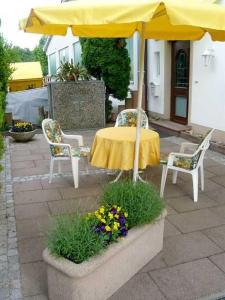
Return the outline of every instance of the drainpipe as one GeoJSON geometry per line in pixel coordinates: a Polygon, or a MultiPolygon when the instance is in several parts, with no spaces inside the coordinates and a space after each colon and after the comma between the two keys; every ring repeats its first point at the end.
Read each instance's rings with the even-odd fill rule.
{"type": "Polygon", "coordinates": [[[145,95],[145,99],[144,106],[145,104],[144,110],[145,110],[148,116],[148,109],[147,111],[148,105],[148,40],[145,40],[145,50],[144,67],[144,81],[145,95]]]}

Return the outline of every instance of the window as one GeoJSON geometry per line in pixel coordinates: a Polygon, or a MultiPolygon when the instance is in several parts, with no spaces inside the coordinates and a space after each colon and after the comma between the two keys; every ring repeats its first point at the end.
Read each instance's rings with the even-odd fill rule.
{"type": "Polygon", "coordinates": [[[53,53],[49,55],[49,64],[50,68],[49,72],[50,70],[50,75],[55,75],[56,73],[56,53],[53,53]]]}
{"type": "Polygon", "coordinates": [[[77,63],[81,64],[82,60],[81,55],[82,51],[81,46],[79,41],[78,41],[73,44],[74,58],[74,64],[79,64],[77,63]]]}
{"type": "Polygon", "coordinates": [[[130,81],[134,82],[134,66],[133,51],[133,38],[131,38],[129,39],[126,40],[127,43],[127,47],[126,45],[130,59],[130,65],[131,69],[130,74],[130,81]]]}
{"type": "Polygon", "coordinates": [[[160,76],[160,53],[161,52],[158,51],[154,52],[155,69],[155,76],[158,77],[160,76]]]}
{"type": "Polygon", "coordinates": [[[60,50],[59,51],[59,58],[60,64],[64,63],[69,61],[69,57],[68,48],[69,47],[64,48],[60,50]]]}

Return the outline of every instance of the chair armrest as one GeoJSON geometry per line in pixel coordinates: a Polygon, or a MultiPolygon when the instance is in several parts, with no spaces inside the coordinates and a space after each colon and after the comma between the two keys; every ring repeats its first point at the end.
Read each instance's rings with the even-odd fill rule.
{"type": "Polygon", "coordinates": [[[171,152],[168,157],[168,160],[167,165],[169,166],[173,166],[174,159],[178,157],[187,158],[192,158],[193,156],[193,154],[187,154],[181,153],[171,152]]]}
{"type": "Polygon", "coordinates": [[[200,144],[185,142],[184,141],[181,145],[180,149],[180,153],[184,153],[186,149],[196,150],[196,149],[199,145],[200,144]]]}
{"type": "Polygon", "coordinates": [[[69,135],[62,133],[64,138],[67,139],[73,139],[78,141],[78,145],[81,146],[85,145],[83,143],[83,136],[79,135],[69,135]]]}
{"type": "Polygon", "coordinates": [[[71,145],[70,144],[62,143],[58,143],[50,142],[49,140],[49,145],[60,147],[65,147],[69,148],[69,152],[70,156],[72,156],[71,153],[72,153],[71,150],[71,145]]]}

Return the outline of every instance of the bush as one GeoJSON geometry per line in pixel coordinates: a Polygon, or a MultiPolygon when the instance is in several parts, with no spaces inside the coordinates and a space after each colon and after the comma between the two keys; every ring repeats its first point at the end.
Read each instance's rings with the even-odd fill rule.
{"type": "Polygon", "coordinates": [[[61,256],[75,263],[80,263],[86,260],[92,256],[97,255],[105,247],[105,243],[100,235],[92,229],[97,224],[91,219],[85,218],[77,214],[74,216],[68,216],[66,215],[56,218],[50,229],[48,236],[47,244],[50,251],[53,255],[57,256],[61,256]]]}
{"type": "Polygon", "coordinates": [[[140,182],[133,183],[132,181],[122,181],[111,184],[105,186],[101,200],[101,205],[111,206],[115,204],[124,208],[128,213],[128,222],[129,228],[151,222],[160,215],[164,207],[164,203],[160,197],[158,192],[155,187],[151,184],[144,183],[140,182]]]}

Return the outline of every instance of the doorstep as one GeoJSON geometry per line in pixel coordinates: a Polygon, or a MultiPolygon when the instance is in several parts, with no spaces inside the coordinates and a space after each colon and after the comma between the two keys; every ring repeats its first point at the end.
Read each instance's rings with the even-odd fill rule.
{"type": "Polygon", "coordinates": [[[169,133],[176,136],[180,136],[181,133],[187,131],[189,131],[193,128],[190,126],[184,125],[173,122],[169,120],[159,119],[160,120],[151,119],[150,122],[150,127],[151,125],[154,129],[158,129],[167,133],[169,133]]]}

